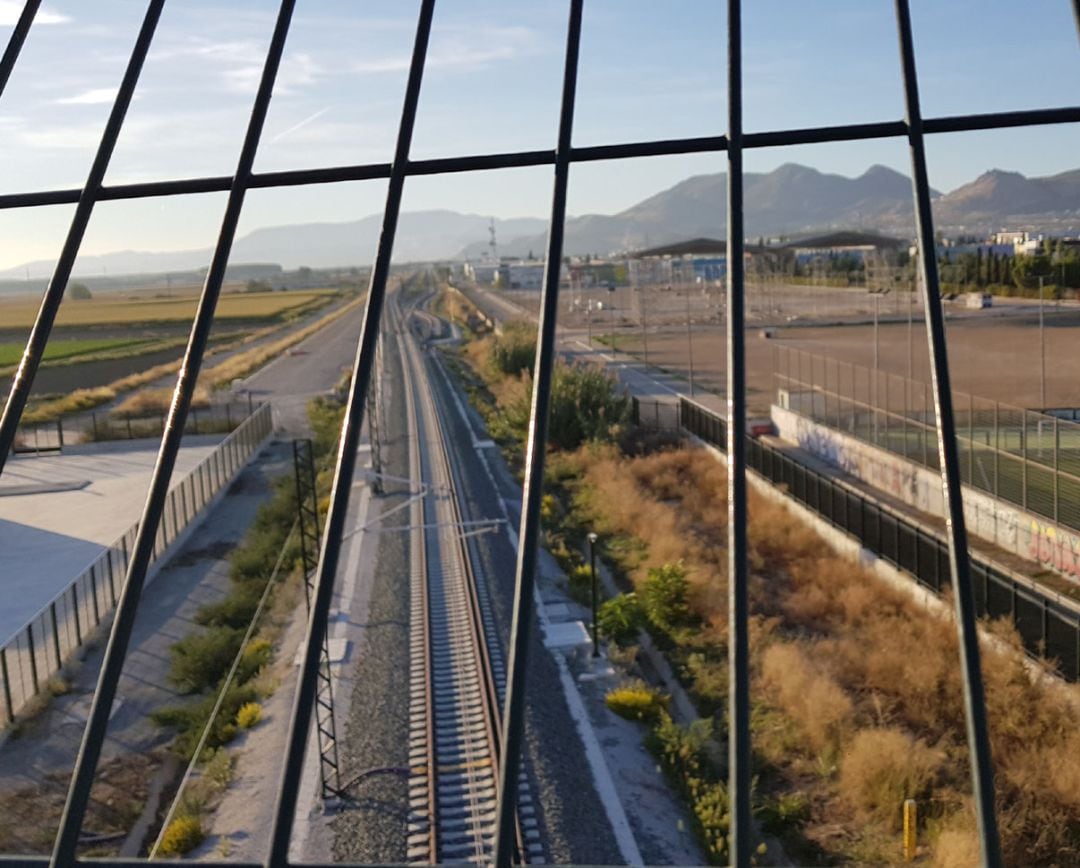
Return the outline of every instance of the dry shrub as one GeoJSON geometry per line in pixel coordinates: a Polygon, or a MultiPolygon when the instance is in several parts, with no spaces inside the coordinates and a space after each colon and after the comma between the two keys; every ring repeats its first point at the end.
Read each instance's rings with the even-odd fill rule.
{"type": "Polygon", "coordinates": [[[938,868],[975,868],[981,864],[981,854],[978,836],[973,822],[969,819],[958,819],[969,812],[961,812],[957,820],[951,823],[943,829],[932,846],[932,864],[938,868]]]}
{"type": "MultiPolygon", "coordinates": [[[[114,408],[111,412],[113,416],[138,418],[145,417],[158,417],[167,413],[171,405],[173,393],[173,388],[156,388],[154,389],[144,389],[134,393],[114,408]]],[[[210,396],[208,390],[202,386],[198,386],[195,390],[191,403],[192,408],[204,408],[210,405],[210,396]]]]}
{"type": "Polygon", "coordinates": [[[842,688],[831,678],[817,669],[795,643],[778,643],[768,647],[764,653],[761,666],[763,680],[784,711],[797,721],[813,750],[819,752],[837,745],[852,722],[853,704],[842,688]]]}
{"type": "Polygon", "coordinates": [[[905,798],[925,799],[938,776],[942,761],[941,754],[902,730],[889,727],[860,730],[854,737],[844,752],[841,766],[840,789],[843,796],[860,818],[875,821],[894,831],[901,829],[902,807],[905,798]]]}

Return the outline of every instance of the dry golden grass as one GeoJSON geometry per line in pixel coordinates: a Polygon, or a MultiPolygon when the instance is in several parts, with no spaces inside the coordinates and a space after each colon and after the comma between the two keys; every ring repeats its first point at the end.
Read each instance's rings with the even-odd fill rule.
{"type": "MultiPolygon", "coordinates": [[[[841,848],[835,855],[872,852],[883,861],[897,857],[891,831],[901,805],[885,803],[914,788],[934,798],[940,817],[940,847],[958,856],[968,852],[967,813],[962,796],[970,787],[955,625],[935,617],[849,560],[833,555],[821,539],[784,508],[750,494],[752,661],[756,675],[755,700],[777,710],[789,723],[765,728],[759,739],[777,738],[777,750],[759,746],[797,786],[815,791],[807,834],[841,848]],[[889,753],[917,757],[919,775],[874,797],[867,789],[873,767],[867,757],[889,753]],[[847,751],[838,784],[831,764],[817,761],[836,734],[847,751]],[[861,826],[852,819],[871,804],[873,817],[861,826]],[[837,844],[836,827],[850,830],[837,844]],[[856,801],[841,793],[864,793],[856,801]]],[[[694,612],[706,625],[699,640],[724,644],[726,631],[726,476],[724,467],[702,450],[677,450],[630,459],[609,450],[581,450],[574,459],[583,483],[576,497],[584,519],[608,538],[635,538],[645,546],[625,545],[623,564],[633,582],[641,583],[648,568],[682,558],[692,584],[694,612]]],[[[983,667],[1006,864],[1068,865],[1080,849],[1080,734],[1076,687],[1050,687],[1032,677],[1012,631],[998,627],[995,632],[1016,646],[1010,651],[983,643],[983,667]]]]}
{"type": "Polygon", "coordinates": [[[776,696],[781,709],[795,721],[812,749],[818,752],[837,747],[852,727],[853,703],[841,687],[828,675],[819,671],[797,643],[779,642],[766,647],[761,659],[762,683],[776,696]]]}
{"type": "MultiPolygon", "coordinates": [[[[130,417],[134,418],[162,416],[167,413],[171,405],[173,392],[171,387],[152,389],[143,389],[131,395],[110,411],[112,415],[119,417],[130,417]]],[[[200,385],[196,388],[192,398],[191,407],[196,408],[203,408],[210,405],[210,393],[205,387],[200,385]]]]}
{"type": "Polygon", "coordinates": [[[902,807],[906,799],[924,800],[931,792],[943,761],[943,756],[901,729],[887,727],[865,729],[858,732],[844,750],[841,767],[840,782],[841,792],[858,817],[866,821],[876,821],[892,831],[898,831],[902,826],[902,807]]]}

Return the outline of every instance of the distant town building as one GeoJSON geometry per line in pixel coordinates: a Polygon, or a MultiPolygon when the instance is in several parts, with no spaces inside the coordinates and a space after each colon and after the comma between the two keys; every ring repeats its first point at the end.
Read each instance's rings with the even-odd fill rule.
{"type": "Polygon", "coordinates": [[[466,279],[478,285],[492,285],[495,283],[499,267],[498,263],[491,261],[483,261],[481,262],[466,262],[463,267],[463,273],[466,279]]]}

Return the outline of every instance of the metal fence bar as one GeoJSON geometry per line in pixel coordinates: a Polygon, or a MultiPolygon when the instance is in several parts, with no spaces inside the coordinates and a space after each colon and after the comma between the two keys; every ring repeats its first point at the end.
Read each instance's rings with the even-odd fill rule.
{"type": "Polygon", "coordinates": [[[510,864],[515,842],[514,824],[517,782],[524,725],[524,707],[529,638],[533,613],[533,593],[538,556],[540,517],[550,401],[554,370],[559,284],[562,259],[571,144],[577,81],[583,0],[570,0],[550,224],[538,331],[532,402],[528,433],[512,619],[503,716],[498,785],[498,822],[495,838],[495,864],[500,868],[510,864]]]}
{"type": "Polygon", "coordinates": [[[166,431],[163,435],[140,525],[109,641],[52,855],[53,866],[69,865],[74,856],[106,728],[152,553],[167,491],[184,431],[185,423],[209,336],[245,194],[289,26],[295,0],[283,0],[267,52],[260,81],[222,221],[220,233],[208,271],[173,394],[166,431]]]}
{"type": "Polygon", "coordinates": [[[26,0],[22,10],[9,39],[3,55],[0,59],[0,96],[2,96],[29,31],[40,5],[41,0],[26,0]]]}
{"type": "Polygon", "coordinates": [[[319,667],[341,547],[369,381],[373,369],[393,250],[434,9],[434,0],[423,0],[420,8],[378,246],[353,367],[353,374],[340,434],[340,443],[310,612],[299,679],[292,710],[285,757],[274,815],[267,867],[286,865],[301,776],[304,753],[316,696],[319,667]]]}
{"type": "Polygon", "coordinates": [[[729,708],[729,749],[730,859],[735,868],[749,868],[754,851],[751,807],[751,758],[748,605],[747,509],[745,432],[746,424],[745,301],[744,267],[742,121],[741,0],[727,0],[728,93],[727,254],[727,421],[728,505],[729,708]]]}
{"type": "Polygon", "coordinates": [[[42,301],[11,388],[0,422],[0,474],[3,469],[14,442],[16,431],[64,295],[71,272],[88,225],[108,166],[160,16],[164,0],[151,0],[115,99],[86,182],[80,194],[77,207],[60,255],[42,301]]]}
{"type": "Polygon", "coordinates": [[[946,514],[946,527],[960,647],[966,724],[972,771],[973,789],[983,863],[991,868],[997,868],[1002,862],[994,800],[994,778],[986,716],[961,487],[943,311],[940,302],[933,224],[910,14],[907,0],[896,0],[895,4],[906,108],[905,112],[911,156],[916,225],[923,285],[933,396],[937,425],[939,459],[946,514]]]}

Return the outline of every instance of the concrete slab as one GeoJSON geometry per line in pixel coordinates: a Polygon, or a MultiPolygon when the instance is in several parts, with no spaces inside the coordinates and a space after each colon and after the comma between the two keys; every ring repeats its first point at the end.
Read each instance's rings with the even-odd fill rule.
{"type": "MultiPolygon", "coordinates": [[[[137,521],[141,514],[157,452],[157,440],[140,440],[81,445],[63,453],[39,456],[11,456],[1,476],[6,496],[0,497],[0,581],[5,605],[0,608],[0,638],[17,630],[137,521]]],[[[222,435],[189,437],[180,451],[173,476],[174,486],[214,450],[222,435]]]]}

